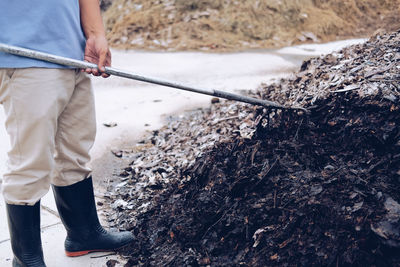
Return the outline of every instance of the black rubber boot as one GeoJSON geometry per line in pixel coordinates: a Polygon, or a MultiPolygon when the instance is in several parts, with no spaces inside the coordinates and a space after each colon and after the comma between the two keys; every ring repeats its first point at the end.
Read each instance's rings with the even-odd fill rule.
{"type": "Polygon", "coordinates": [[[69,186],[61,187],[57,186],[53,186],[54,194],[58,211],[62,221],[67,231],[67,236],[65,242],[66,255],[72,257],[84,255],[91,252],[104,251],[112,251],[128,245],[135,240],[131,232],[108,232],[100,225],[95,204],[93,189],[92,178],[87,179],[69,186]]]}
{"type": "Polygon", "coordinates": [[[14,254],[13,267],[44,267],[46,266],[44,262],[41,239],[40,220],[40,201],[33,206],[6,204],[7,213],[12,249],[14,254]]]}

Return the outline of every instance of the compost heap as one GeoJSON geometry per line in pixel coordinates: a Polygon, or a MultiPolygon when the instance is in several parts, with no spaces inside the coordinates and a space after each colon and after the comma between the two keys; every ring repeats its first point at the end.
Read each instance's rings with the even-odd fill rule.
{"type": "MultiPolygon", "coordinates": [[[[235,51],[239,49],[282,47],[305,42],[323,42],[352,37],[362,37],[369,36],[375,31],[381,28],[392,31],[397,30],[400,26],[399,8],[400,0],[323,0],[248,0],[244,1],[228,0],[115,0],[103,15],[107,26],[107,36],[112,46],[116,48],[131,49],[178,50],[235,51]]],[[[106,0],[104,6],[108,5],[111,0],[106,0]]]]}
{"type": "Polygon", "coordinates": [[[133,161],[121,174],[120,182],[108,196],[115,210],[108,218],[114,227],[132,230],[138,239],[125,253],[129,258],[128,266],[314,266],[400,266],[400,65],[400,32],[375,36],[366,43],[349,47],[329,55],[304,62],[299,72],[275,84],[263,86],[252,95],[277,101],[290,106],[300,105],[309,109],[311,114],[290,110],[282,111],[262,109],[239,103],[213,101],[213,105],[208,109],[197,110],[171,120],[167,125],[140,143],[134,153],[124,155],[133,161]]]}

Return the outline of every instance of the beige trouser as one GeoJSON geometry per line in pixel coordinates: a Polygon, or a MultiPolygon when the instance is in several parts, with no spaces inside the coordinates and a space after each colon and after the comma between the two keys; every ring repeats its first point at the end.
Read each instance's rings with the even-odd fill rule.
{"type": "Polygon", "coordinates": [[[4,108],[6,116],[6,129],[10,137],[11,149],[8,153],[8,172],[4,174],[2,188],[4,198],[7,203],[19,205],[33,205],[48,192],[51,183],[58,186],[67,186],[80,181],[89,175],[90,170],[86,165],[90,159],[88,152],[93,145],[96,129],[94,107],[94,99],[90,79],[88,75],[77,70],[65,69],[26,68],[28,69],[0,69],[0,102],[4,108]]]}

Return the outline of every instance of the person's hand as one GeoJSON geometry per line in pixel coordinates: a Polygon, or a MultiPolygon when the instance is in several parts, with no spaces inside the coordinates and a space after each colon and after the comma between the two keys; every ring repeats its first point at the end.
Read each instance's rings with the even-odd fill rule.
{"type": "Polygon", "coordinates": [[[96,68],[88,68],[84,70],[86,72],[95,76],[101,76],[106,79],[109,75],[104,73],[105,71],[105,66],[111,66],[111,53],[109,49],[107,40],[106,40],[105,36],[100,36],[98,37],[89,37],[86,42],[85,55],[84,57],[85,61],[93,63],[99,66],[96,68]]]}

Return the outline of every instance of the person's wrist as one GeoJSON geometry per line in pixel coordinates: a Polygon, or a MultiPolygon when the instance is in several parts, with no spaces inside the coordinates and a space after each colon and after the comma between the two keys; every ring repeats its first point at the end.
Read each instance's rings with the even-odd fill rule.
{"type": "Polygon", "coordinates": [[[90,33],[87,35],[87,39],[106,39],[105,33],[104,32],[100,32],[98,33],[90,33]]]}
{"type": "Polygon", "coordinates": [[[97,25],[93,24],[87,27],[86,27],[85,31],[84,31],[87,38],[87,39],[92,38],[102,38],[106,36],[105,31],[105,30],[102,24],[101,25],[97,25]]]}

